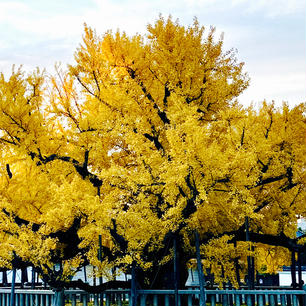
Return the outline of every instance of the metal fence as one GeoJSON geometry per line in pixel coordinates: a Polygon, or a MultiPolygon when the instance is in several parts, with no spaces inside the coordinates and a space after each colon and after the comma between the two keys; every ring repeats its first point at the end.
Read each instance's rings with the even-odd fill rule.
{"type": "MultiPolygon", "coordinates": [[[[227,306],[241,306],[243,305],[250,306],[254,305],[263,306],[267,305],[272,306],[306,306],[306,290],[205,290],[206,302],[207,306],[216,306],[220,305],[227,306]]],[[[65,305],[74,306],[112,306],[110,305],[126,306],[131,305],[130,290],[117,289],[115,290],[107,290],[100,294],[91,294],[78,290],[66,290],[62,292],[65,305]]],[[[51,290],[42,290],[16,289],[14,295],[14,305],[11,304],[11,288],[4,288],[0,290],[0,306],[40,306],[63,305],[57,302],[58,294],[51,290]]],[[[174,305],[175,290],[137,290],[137,305],[142,306],[170,306],[174,305]]],[[[199,299],[200,289],[187,290],[178,290],[178,297],[179,305],[195,306],[199,305],[199,299]]]]}

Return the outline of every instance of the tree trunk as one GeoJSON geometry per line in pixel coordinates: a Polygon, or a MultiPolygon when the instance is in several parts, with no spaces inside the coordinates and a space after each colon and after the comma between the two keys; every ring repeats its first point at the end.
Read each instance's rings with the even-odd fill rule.
{"type": "Polygon", "coordinates": [[[2,271],[3,275],[2,282],[3,286],[7,286],[8,281],[7,278],[7,270],[4,270],[2,271]]]}
{"type": "MultiPolygon", "coordinates": [[[[174,263],[173,259],[163,265],[154,265],[154,267],[148,271],[144,271],[140,269],[136,269],[136,276],[137,282],[140,288],[145,289],[174,289],[174,263]]],[[[180,277],[178,281],[178,289],[184,289],[188,277],[187,260],[179,256],[178,260],[178,264],[180,268],[180,277]]]]}
{"type": "MultiPolygon", "coordinates": [[[[154,261],[154,265],[153,268],[147,271],[144,271],[140,269],[136,269],[136,277],[139,288],[144,289],[175,289],[179,290],[185,288],[185,285],[188,278],[188,272],[187,263],[190,257],[183,251],[181,245],[179,236],[177,237],[176,246],[177,251],[176,262],[176,272],[174,268],[175,263],[173,258],[163,265],[160,265],[158,261],[154,261]],[[178,275],[178,266],[179,268],[179,278],[178,275]],[[177,285],[175,286],[176,281],[177,285]]],[[[187,305],[187,296],[182,295],[184,296],[180,296],[180,305],[183,306],[187,305]]],[[[170,305],[175,305],[175,295],[170,301],[170,305]]],[[[173,246],[173,244],[170,245],[173,246]]]]}
{"type": "Polygon", "coordinates": [[[28,276],[27,267],[23,268],[21,270],[21,286],[23,289],[24,284],[28,282],[28,276]]]}

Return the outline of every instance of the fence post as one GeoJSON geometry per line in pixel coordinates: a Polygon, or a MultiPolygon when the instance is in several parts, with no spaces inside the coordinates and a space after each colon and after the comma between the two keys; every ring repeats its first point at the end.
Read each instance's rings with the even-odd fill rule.
{"type": "Polygon", "coordinates": [[[136,267],[136,263],[137,262],[133,261],[132,266],[132,273],[131,278],[132,276],[131,283],[131,301],[130,305],[132,306],[136,306],[137,300],[137,296],[136,279],[136,270],[135,272],[136,267]]]}
{"type": "Polygon", "coordinates": [[[15,289],[16,273],[16,268],[14,268],[13,271],[12,280],[11,291],[10,306],[15,306],[15,289]]]}
{"type": "Polygon", "coordinates": [[[174,298],[175,296],[175,301],[174,305],[177,306],[178,306],[178,289],[179,285],[178,274],[178,262],[177,245],[177,240],[176,235],[173,239],[174,258],[174,287],[175,293],[174,298]]]}
{"type": "Polygon", "coordinates": [[[196,248],[197,266],[198,274],[200,289],[200,306],[206,306],[205,291],[205,282],[203,270],[201,261],[200,250],[199,240],[199,236],[197,231],[195,231],[195,242],[196,248]]]}
{"type": "MultiPolygon", "coordinates": [[[[248,274],[248,288],[249,290],[253,290],[254,288],[254,272],[253,268],[254,264],[254,261],[251,256],[247,256],[248,274]]],[[[245,217],[245,227],[246,241],[248,242],[250,241],[249,230],[249,218],[247,217],[245,217]]]]}
{"type": "Polygon", "coordinates": [[[302,298],[303,302],[303,305],[306,306],[306,289],[306,285],[303,285],[302,289],[303,289],[304,292],[305,290],[305,293],[302,298]]]}
{"type": "MultiPolygon", "coordinates": [[[[99,245],[98,258],[101,263],[102,261],[102,237],[103,236],[99,235],[99,245]]],[[[99,284],[100,286],[103,282],[103,280],[102,276],[99,276],[99,284]]]]}

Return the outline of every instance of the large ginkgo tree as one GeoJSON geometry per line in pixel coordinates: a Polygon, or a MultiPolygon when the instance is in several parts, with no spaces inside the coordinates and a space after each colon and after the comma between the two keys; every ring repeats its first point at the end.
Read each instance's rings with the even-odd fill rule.
{"type": "Polygon", "coordinates": [[[100,37],[86,25],[83,42],[75,53],[75,63],[66,70],[58,67],[56,76],[49,76],[38,70],[27,76],[18,68],[9,76],[0,75],[0,265],[7,268],[33,266],[40,272],[42,278],[53,287],[68,286],[68,278],[84,265],[91,264],[96,267],[96,275],[108,276],[114,267],[128,272],[135,262],[137,279],[141,287],[166,287],[172,277],[173,247],[175,240],[181,272],[181,287],[186,282],[187,267],[195,256],[195,231],[199,234],[204,268],[210,268],[218,282],[229,281],[236,285],[245,270],[246,256],[255,256],[255,268],[270,271],[288,261],[290,251],[299,251],[304,247],[296,241],[297,219],[306,215],[305,197],[306,135],[305,103],[290,109],[286,104],[279,108],[265,102],[256,107],[243,108],[235,99],[248,87],[249,79],[233,50],[223,51],[223,38],[216,39],[213,28],[206,30],[195,21],[191,26],[185,27],[173,20],[160,17],[154,24],[148,26],[146,35],[129,36],[124,33],[107,32],[100,37]],[[245,223],[248,219],[250,242],[246,241],[245,223]],[[280,261],[277,252],[282,252],[284,261],[280,261]],[[99,235],[102,242],[99,248],[99,235]]]}

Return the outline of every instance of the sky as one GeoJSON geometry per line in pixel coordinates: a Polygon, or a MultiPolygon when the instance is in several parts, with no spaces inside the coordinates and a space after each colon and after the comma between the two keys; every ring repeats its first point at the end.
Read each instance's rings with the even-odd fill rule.
{"type": "Polygon", "coordinates": [[[270,103],[273,99],[276,105],[281,105],[284,100],[293,106],[306,101],[306,0],[301,0],[0,0],[0,69],[7,77],[10,73],[14,64],[18,68],[21,64],[27,73],[36,67],[43,68],[52,73],[55,63],[61,63],[65,67],[68,63],[73,64],[73,54],[82,41],[84,22],[94,29],[101,35],[109,29],[125,31],[130,35],[137,33],[145,34],[147,25],[155,22],[161,13],[166,19],[170,14],[175,19],[179,19],[180,23],[187,26],[192,24],[194,17],[198,18],[199,23],[207,28],[215,25],[218,35],[224,32],[224,44],[225,50],[233,48],[238,50],[237,56],[239,60],[245,62],[245,70],[249,75],[251,80],[249,88],[239,97],[239,101],[246,106],[251,103],[256,104],[265,99],[270,103]]]}

